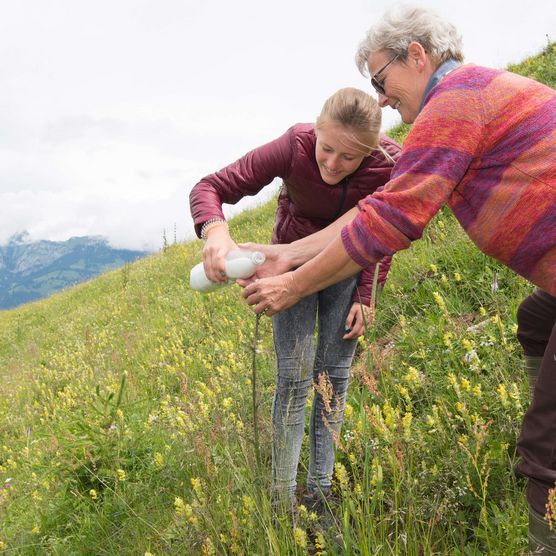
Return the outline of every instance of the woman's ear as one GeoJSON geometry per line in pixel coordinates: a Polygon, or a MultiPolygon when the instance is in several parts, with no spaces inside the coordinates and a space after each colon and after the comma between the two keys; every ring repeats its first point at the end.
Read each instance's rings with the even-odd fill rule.
{"type": "Polygon", "coordinates": [[[421,44],[416,41],[412,41],[409,45],[407,49],[408,54],[408,58],[407,62],[410,67],[416,65],[419,69],[425,66],[427,59],[426,52],[424,48],[421,44]]]}

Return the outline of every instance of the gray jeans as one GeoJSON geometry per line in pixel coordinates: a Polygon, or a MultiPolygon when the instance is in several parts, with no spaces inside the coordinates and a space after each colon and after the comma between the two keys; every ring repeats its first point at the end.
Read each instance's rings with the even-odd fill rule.
{"type": "Polygon", "coordinates": [[[331,392],[329,403],[330,411],[326,410],[322,395],[316,390],[312,405],[309,434],[310,446],[310,456],[307,483],[308,490],[326,490],[330,488],[334,462],[334,439],[332,431],[339,434],[343,417],[344,403],[350,369],[356,345],[356,340],[342,340],[345,330],[345,321],[352,304],[352,297],[357,277],[352,277],[303,299],[289,309],[272,317],[274,339],[277,361],[277,385],[272,407],[273,433],[273,458],[272,465],[273,487],[280,496],[294,496],[298,463],[304,433],[306,400],[312,383],[323,384],[323,377],[331,392]],[[316,322],[318,326],[316,352],[314,339],[316,322]]]}

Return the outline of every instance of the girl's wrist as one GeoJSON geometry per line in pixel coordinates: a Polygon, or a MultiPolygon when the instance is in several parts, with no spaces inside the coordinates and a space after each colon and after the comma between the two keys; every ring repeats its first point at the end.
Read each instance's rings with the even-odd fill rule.
{"type": "Polygon", "coordinates": [[[201,228],[200,235],[201,239],[205,241],[207,240],[209,230],[218,227],[224,227],[228,231],[228,225],[226,221],[222,219],[218,218],[213,218],[206,221],[201,228]]]}

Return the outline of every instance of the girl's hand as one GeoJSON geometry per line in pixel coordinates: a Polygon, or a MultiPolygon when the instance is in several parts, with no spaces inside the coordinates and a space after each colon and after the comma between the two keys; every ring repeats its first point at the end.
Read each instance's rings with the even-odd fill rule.
{"type": "Polygon", "coordinates": [[[352,304],[349,314],[346,319],[345,326],[346,333],[343,337],[344,340],[348,340],[355,339],[363,334],[374,322],[374,309],[359,302],[356,302],[352,304]]]}
{"type": "Polygon", "coordinates": [[[214,282],[227,282],[228,278],[225,272],[225,257],[230,250],[237,249],[237,245],[231,237],[226,225],[211,227],[206,234],[207,238],[203,250],[203,261],[205,273],[208,279],[214,282]]]}

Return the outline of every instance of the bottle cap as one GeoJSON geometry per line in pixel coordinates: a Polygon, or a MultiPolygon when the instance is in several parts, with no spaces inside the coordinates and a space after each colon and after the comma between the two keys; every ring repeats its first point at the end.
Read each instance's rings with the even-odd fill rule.
{"type": "Polygon", "coordinates": [[[251,259],[254,264],[259,265],[263,264],[265,261],[265,257],[264,253],[257,251],[256,251],[252,253],[251,259]]]}

